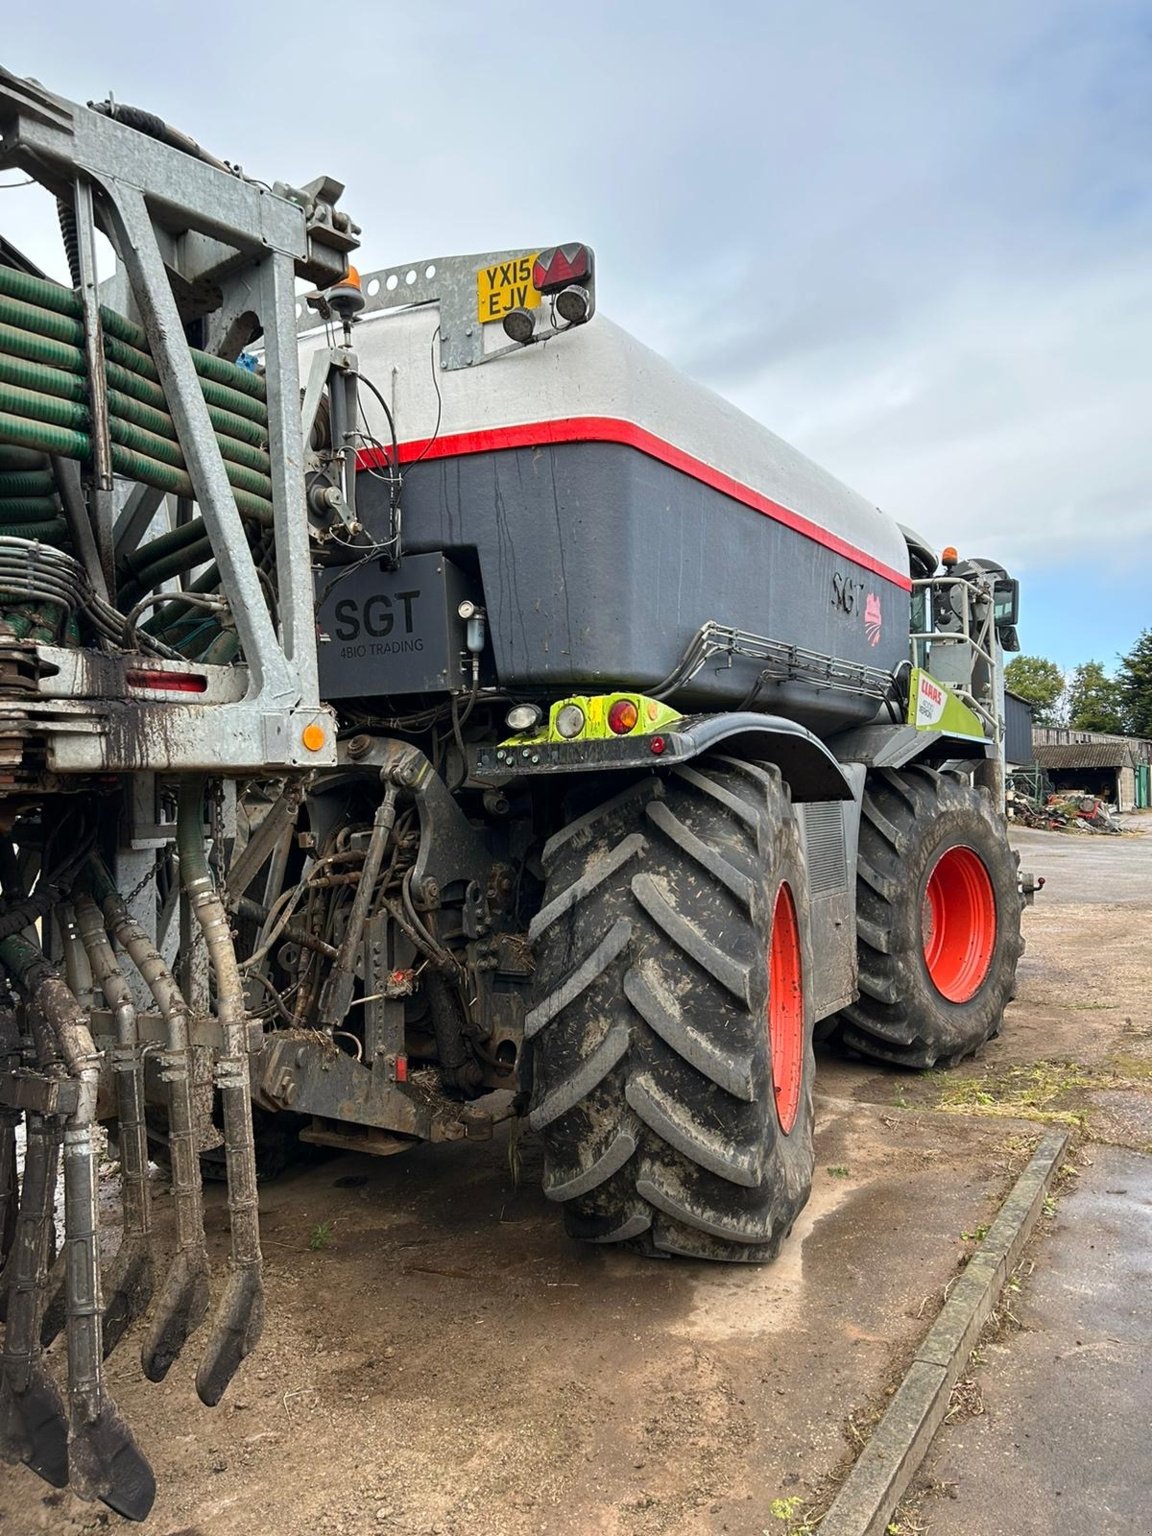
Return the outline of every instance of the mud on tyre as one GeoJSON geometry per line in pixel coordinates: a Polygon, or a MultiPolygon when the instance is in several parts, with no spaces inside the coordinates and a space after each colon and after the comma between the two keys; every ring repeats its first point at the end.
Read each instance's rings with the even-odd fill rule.
{"type": "Polygon", "coordinates": [[[840,1014],[843,1042],[863,1054],[917,1069],[956,1063],[999,1032],[1023,946],[1017,864],[1007,840],[1005,824],[988,795],[963,778],[922,766],[898,772],[881,770],[869,775],[863,802],[857,880],[858,1001],[840,1014]]]}
{"type": "Polygon", "coordinates": [[[813,1162],[811,1024],[802,983],[810,968],[805,867],[787,790],[776,769],[714,757],[636,785],[569,825],[545,847],[546,898],[531,927],[537,966],[534,1004],[525,1021],[534,1077],[530,1122],[545,1142],[545,1193],[563,1206],[569,1234],[594,1242],[624,1244],[647,1252],[752,1262],[771,1259],[809,1196],[813,1162]]]}

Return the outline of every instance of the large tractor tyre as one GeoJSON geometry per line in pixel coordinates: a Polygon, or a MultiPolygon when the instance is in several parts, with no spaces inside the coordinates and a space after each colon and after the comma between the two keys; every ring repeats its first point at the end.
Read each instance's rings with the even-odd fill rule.
{"type": "Polygon", "coordinates": [[[658,1253],[747,1263],[771,1260],[809,1196],[813,1166],[811,1025],[803,981],[810,971],[805,867],[788,793],[776,769],[716,757],[636,785],[566,827],[545,847],[546,899],[530,930],[536,953],[535,1001],[525,1021],[534,1077],[529,1124],[543,1135],[546,1195],[564,1206],[567,1230],[577,1238],[658,1253]]]}
{"type": "Polygon", "coordinates": [[[897,772],[884,770],[870,774],[863,801],[857,881],[859,1000],[840,1014],[843,1042],[861,1054],[917,1069],[956,1063],[1000,1032],[1004,1010],[1013,993],[1017,965],[1023,946],[1017,864],[1007,840],[1006,825],[987,794],[962,778],[920,766],[897,772]]]}

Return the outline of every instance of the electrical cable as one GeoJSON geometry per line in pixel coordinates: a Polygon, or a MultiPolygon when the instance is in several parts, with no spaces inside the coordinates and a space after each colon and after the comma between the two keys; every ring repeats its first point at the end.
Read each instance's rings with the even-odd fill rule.
{"type": "Polygon", "coordinates": [[[436,363],[436,341],[440,334],[440,327],[438,324],[433,333],[430,348],[430,361],[432,380],[437,399],[437,416],[433,433],[421,452],[408,466],[409,470],[422,461],[427,455],[439,436],[442,421],[443,407],[443,400],[436,363]]]}

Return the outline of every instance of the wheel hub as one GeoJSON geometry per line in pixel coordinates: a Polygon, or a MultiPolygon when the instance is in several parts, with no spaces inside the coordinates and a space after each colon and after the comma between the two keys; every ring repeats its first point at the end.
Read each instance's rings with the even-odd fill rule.
{"type": "Polygon", "coordinates": [[[773,914],[768,962],[769,981],[767,1015],[772,1078],[777,1114],[781,1129],[786,1135],[793,1129],[798,1112],[803,1074],[804,1033],[803,989],[798,926],[792,893],[787,883],[782,883],[777,894],[773,914]]]}
{"type": "Polygon", "coordinates": [[[947,849],[934,864],[926,885],[922,905],[922,939],[926,966],[933,985],[948,1001],[959,1004],[970,1001],[988,977],[996,938],[997,914],[993,884],[984,863],[972,849],[958,846],[947,849]]]}

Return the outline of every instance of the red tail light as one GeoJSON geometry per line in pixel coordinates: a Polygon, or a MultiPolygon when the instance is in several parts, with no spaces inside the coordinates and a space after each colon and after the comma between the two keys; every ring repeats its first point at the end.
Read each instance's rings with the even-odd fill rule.
{"type": "Polygon", "coordinates": [[[204,693],[207,687],[207,680],[203,675],[157,670],[133,670],[126,673],[126,681],[129,687],[134,688],[188,694],[204,693]]]}
{"type": "Polygon", "coordinates": [[[592,271],[592,255],[588,248],[580,243],[570,243],[547,250],[542,251],[534,263],[532,278],[534,287],[541,293],[555,292],[573,283],[585,283],[590,279],[592,271]]]}
{"type": "Polygon", "coordinates": [[[631,732],[638,722],[639,714],[637,704],[632,699],[622,698],[616,700],[610,707],[607,718],[608,727],[615,735],[622,735],[631,732]]]}

